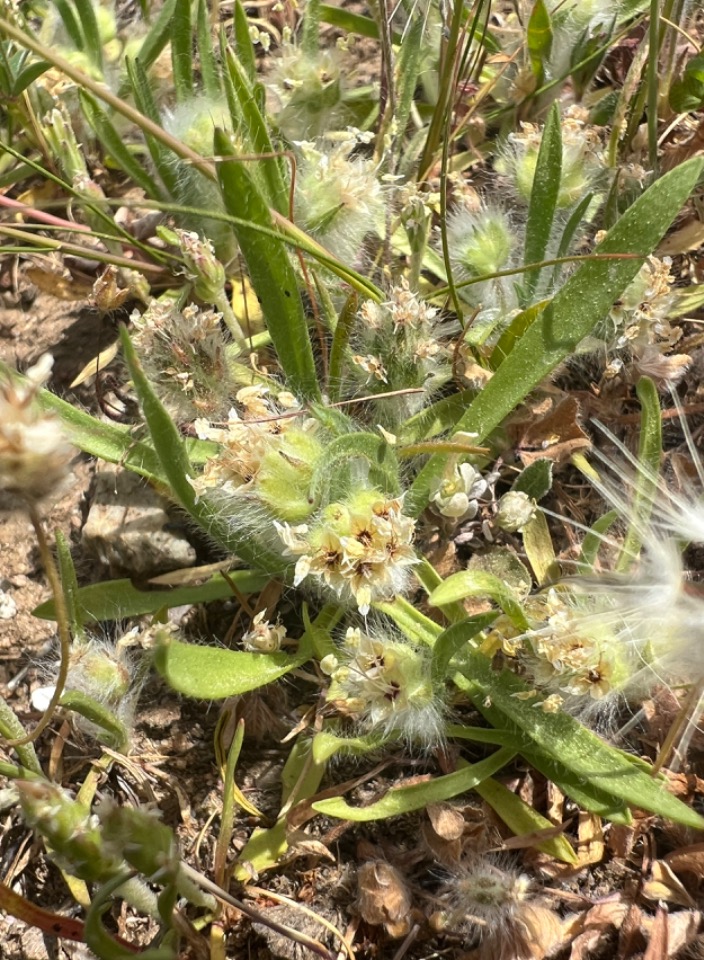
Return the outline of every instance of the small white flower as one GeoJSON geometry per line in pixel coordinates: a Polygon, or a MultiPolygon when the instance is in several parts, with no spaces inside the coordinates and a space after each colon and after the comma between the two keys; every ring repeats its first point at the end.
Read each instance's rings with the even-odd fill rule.
{"type": "Polygon", "coordinates": [[[261,610],[253,619],[251,629],[243,635],[242,640],[243,646],[246,651],[260,653],[273,653],[280,650],[282,642],[286,637],[286,628],[280,624],[273,625],[265,617],[266,610],[261,610]]]}
{"type": "Polygon", "coordinates": [[[437,479],[431,491],[431,501],[437,512],[446,517],[457,520],[473,519],[477,515],[479,508],[478,498],[486,492],[487,484],[478,470],[468,463],[463,463],[458,466],[453,466],[451,474],[437,479]]]}

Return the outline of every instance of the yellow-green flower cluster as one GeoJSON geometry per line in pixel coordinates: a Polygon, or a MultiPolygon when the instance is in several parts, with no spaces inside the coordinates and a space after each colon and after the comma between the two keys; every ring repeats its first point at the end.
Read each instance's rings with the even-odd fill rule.
{"type": "Polygon", "coordinates": [[[322,453],[322,447],[315,435],[316,421],[300,416],[299,403],[291,393],[282,390],[274,398],[269,388],[259,383],[239,390],[236,395],[237,406],[230,409],[225,426],[213,426],[205,419],[196,419],[195,428],[199,439],[215,441],[220,447],[218,454],[208,460],[202,473],[191,481],[198,497],[206,494],[231,495],[255,494],[278,518],[293,522],[306,518],[313,510],[309,492],[315,463],[322,453]]]}
{"type": "Polygon", "coordinates": [[[322,512],[316,523],[291,526],[287,523],[275,525],[280,537],[290,554],[298,557],[295,570],[295,586],[310,577],[325,586],[344,601],[354,600],[362,614],[368,613],[371,603],[392,598],[407,589],[409,568],[419,561],[412,546],[415,522],[402,513],[402,498],[387,499],[376,490],[363,490],[352,495],[343,501],[330,504],[322,512]]]}

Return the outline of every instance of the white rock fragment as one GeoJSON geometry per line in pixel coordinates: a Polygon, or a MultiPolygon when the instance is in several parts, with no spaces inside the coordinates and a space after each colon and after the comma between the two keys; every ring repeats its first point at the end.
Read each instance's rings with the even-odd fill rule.
{"type": "Polygon", "coordinates": [[[16,616],[18,611],[17,606],[12,596],[0,589],[0,620],[8,620],[12,619],[16,616]]]}

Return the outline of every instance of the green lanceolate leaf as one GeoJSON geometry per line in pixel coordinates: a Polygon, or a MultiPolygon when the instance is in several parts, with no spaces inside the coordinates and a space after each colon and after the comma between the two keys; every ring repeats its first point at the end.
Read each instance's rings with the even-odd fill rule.
{"type": "Polygon", "coordinates": [[[356,822],[365,822],[401,815],[423,808],[429,804],[448,800],[470,790],[506,765],[516,753],[511,747],[503,747],[486,759],[430,781],[403,787],[392,787],[381,800],[366,807],[352,807],[341,798],[319,801],[313,804],[313,809],[322,814],[356,822]]]}
{"type": "Polygon", "coordinates": [[[488,597],[496,602],[520,630],[527,630],[529,625],[521,607],[508,587],[497,576],[480,570],[464,570],[450,576],[429,595],[428,602],[433,606],[441,606],[459,601],[468,597],[488,597]]]}
{"type": "Polygon", "coordinates": [[[358,304],[358,296],[356,291],[352,291],[346,300],[338,317],[334,330],[329,362],[328,393],[331,402],[336,402],[340,397],[344,364],[350,337],[356,320],[358,304]]]}
{"type": "Polygon", "coordinates": [[[304,663],[311,656],[308,646],[302,643],[300,652],[296,655],[281,653],[263,654],[197,645],[171,640],[158,648],[155,655],[155,666],[172,688],[181,694],[201,699],[218,700],[252,691],[273,682],[304,663]]]}
{"type": "Polygon", "coordinates": [[[192,513],[196,501],[195,492],[189,480],[194,474],[178,429],[154,391],[141,365],[125,327],[121,327],[121,340],[124,356],[161,466],[161,470],[174,494],[185,508],[192,513]]]}
{"type": "Polygon", "coordinates": [[[528,23],[526,41],[533,73],[537,80],[538,84],[542,83],[545,76],[545,64],[549,58],[552,47],[553,37],[552,25],[550,15],[546,6],[544,0],[536,0],[533,7],[528,23]]]}
{"type": "Polygon", "coordinates": [[[142,66],[145,71],[149,69],[169,41],[170,30],[176,4],[176,0],[165,0],[141,45],[139,51],[139,59],[142,66]]]}
{"type": "Polygon", "coordinates": [[[640,551],[643,532],[647,527],[659,486],[659,473],[662,454],[662,421],[660,403],[657,387],[650,378],[644,377],[638,382],[637,392],[641,405],[641,428],[638,455],[638,461],[642,468],[637,471],[631,505],[632,515],[617,563],[617,570],[624,572],[631,568],[640,551]]]}
{"type": "MultiPolygon", "coordinates": [[[[485,800],[517,837],[551,830],[554,825],[501,783],[491,778],[488,778],[475,787],[476,791],[485,800]]],[[[578,858],[572,846],[564,836],[560,834],[535,843],[535,848],[565,863],[574,864],[578,863],[578,858]]]]}
{"type": "Polygon", "coordinates": [[[57,414],[61,421],[61,425],[69,440],[86,453],[112,463],[118,463],[151,481],[162,484],[167,483],[158,457],[153,448],[144,442],[135,440],[129,428],[106,423],[75,407],[46,390],[41,390],[39,396],[39,401],[42,407],[57,414]]]}
{"type": "MultiPolygon", "coordinates": [[[[238,160],[239,165],[247,164],[247,171],[271,207],[283,214],[288,212],[289,194],[283,175],[283,159],[275,150],[269,134],[266,121],[255,96],[255,85],[250,84],[246,71],[230,48],[224,47],[225,68],[224,79],[229,108],[232,115],[233,128],[241,142],[239,152],[250,154],[247,160],[238,160]]],[[[227,150],[230,155],[234,152],[230,143],[227,150]]],[[[265,219],[261,222],[266,226],[270,226],[270,221],[265,219]]],[[[243,213],[244,219],[253,219],[243,213]]],[[[229,213],[234,212],[228,207],[229,213]]]]}
{"type": "MultiPolygon", "coordinates": [[[[295,273],[288,257],[288,249],[285,244],[242,225],[242,219],[272,229],[273,225],[269,209],[249,172],[245,161],[228,159],[218,164],[218,175],[226,210],[239,221],[234,228],[245,260],[282,368],[286,376],[289,388],[300,397],[307,399],[319,397],[319,389],[307,323],[298,289],[295,273]]],[[[215,131],[215,151],[221,156],[231,156],[233,149],[232,143],[222,131],[215,131]]]]}
{"type": "Polygon", "coordinates": [[[62,696],[60,702],[61,706],[80,715],[100,728],[103,732],[99,739],[111,747],[119,751],[125,751],[129,744],[129,736],[125,727],[122,723],[108,707],[86,694],[76,690],[66,690],[62,696]]]}
{"type": "Polygon", "coordinates": [[[477,634],[489,628],[498,615],[497,610],[466,617],[462,621],[463,630],[461,635],[446,631],[439,636],[433,645],[431,663],[431,673],[435,684],[440,684],[447,678],[450,672],[450,664],[455,655],[477,634]]]}
{"type": "Polygon", "coordinates": [[[554,465],[553,461],[546,459],[538,459],[525,468],[511,487],[512,491],[525,493],[533,499],[539,501],[549,492],[552,486],[552,474],[554,465]]]}
{"type": "Polygon", "coordinates": [[[57,529],[55,536],[56,540],[56,550],[61,582],[61,589],[64,596],[71,637],[75,640],[83,641],[84,635],[84,619],[78,598],[79,589],[69,544],[61,530],[57,529]]]}
{"type": "MultiPolygon", "coordinates": [[[[0,696],[0,736],[5,740],[21,740],[28,734],[13,711],[2,696],[0,696]]],[[[43,773],[32,741],[13,748],[24,768],[41,777],[43,773]]]]}
{"type": "Polygon", "coordinates": [[[191,0],[176,0],[170,31],[171,57],[174,88],[177,102],[184,102],[192,98],[194,94],[193,75],[193,35],[191,17],[191,0]]]}
{"type": "MultiPolygon", "coordinates": [[[[557,104],[553,104],[544,127],[531,191],[526,228],[525,250],[524,255],[526,264],[542,261],[545,257],[552,229],[559,194],[562,165],[562,144],[559,108],[557,104]]],[[[525,295],[524,303],[529,303],[537,286],[540,274],[540,270],[532,270],[525,274],[523,284],[525,295]]]]}
{"type": "Polygon", "coordinates": [[[362,755],[378,750],[383,742],[383,737],[373,734],[357,737],[336,736],[331,730],[323,730],[315,735],[312,741],[312,747],[313,757],[316,763],[324,763],[338,753],[344,756],[349,755],[362,755]]]}
{"type": "Polygon", "coordinates": [[[256,57],[249,29],[249,23],[245,9],[240,0],[235,0],[233,8],[233,36],[237,58],[244,69],[249,84],[253,86],[256,81],[256,57]]]}
{"type": "MultiPolygon", "coordinates": [[[[124,579],[95,584],[78,589],[75,594],[76,612],[84,621],[100,621],[117,620],[157,613],[164,609],[228,599],[233,596],[233,587],[238,593],[246,595],[260,592],[270,580],[268,576],[245,570],[229,572],[226,579],[222,574],[215,575],[202,584],[161,589],[140,588],[134,585],[131,580],[124,579]]],[[[46,619],[55,619],[55,603],[51,600],[41,604],[33,612],[34,616],[46,619]]]]}
{"type": "Polygon", "coordinates": [[[197,0],[196,17],[197,38],[201,77],[203,88],[207,96],[215,100],[222,95],[222,80],[220,70],[215,55],[215,48],[213,42],[210,18],[210,12],[207,0],[197,0]]]}
{"type": "MultiPolygon", "coordinates": [[[[652,253],[700,177],[704,164],[704,160],[698,158],[687,161],[658,180],[628,209],[594,251],[599,254],[633,254],[634,258],[592,260],[584,263],[569,279],[526,331],[456,425],[455,429],[475,433],[477,443],[481,443],[530,392],[562,362],[608,313],[614,303],[637,274],[643,259],[652,253]]],[[[418,475],[405,502],[405,510],[416,517],[427,504],[433,479],[442,468],[443,460],[433,456],[418,475]]]]}
{"type": "MultiPolygon", "coordinates": [[[[153,96],[147,74],[141,60],[132,61],[127,58],[126,65],[132,94],[139,111],[157,124],[161,124],[161,120],[157,106],[153,96]]],[[[174,154],[153,136],[144,132],[144,139],[157,171],[169,194],[173,196],[179,196],[179,181],[178,166],[174,161],[174,154]]]]}
{"type": "Polygon", "coordinates": [[[103,70],[103,46],[96,14],[95,6],[91,0],[74,0],[84,38],[83,52],[87,55],[93,64],[101,71],[103,70]]]}
{"type": "MultiPolygon", "coordinates": [[[[454,661],[461,675],[459,686],[468,691],[477,705],[487,700],[530,738],[538,752],[564,766],[594,790],[621,800],[631,806],[641,808],[696,829],[704,829],[704,818],[668,792],[664,780],[652,776],[625,754],[609,746],[566,713],[547,713],[535,708],[530,699],[520,699],[529,690],[523,681],[508,670],[495,672],[488,658],[465,647],[454,661]]],[[[449,629],[461,632],[461,625],[449,629]]]]}

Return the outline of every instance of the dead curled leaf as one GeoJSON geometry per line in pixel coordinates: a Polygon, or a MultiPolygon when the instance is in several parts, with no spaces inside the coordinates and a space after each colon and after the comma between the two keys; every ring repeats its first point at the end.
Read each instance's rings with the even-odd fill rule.
{"type": "Polygon", "coordinates": [[[641,891],[643,897],[652,901],[662,901],[692,908],[695,904],[692,898],[685,888],[675,875],[671,867],[663,861],[653,861],[650,876],[644,883],[641,891]]]}
{"type": "Polygon", "coordinates": [[[524,409],[521,416],[508,425],[514,441],[516,451],[523,464],[527,466],[539,459],[548,459],[558,462],[565,462],[575,453],[592,445],[580,422],[581,416],[580,405],[574,396],[554,397],[550,396],[524,409]]]}
{"type": "Polygon", "coordinates": [[[579,816],[577,853],[579,858],[579,865],[582,867],[592,864],[600,863],[604,858],[605,846],[601,817],[584,812],[580,812],[579,816]]]}
{"type": "Polygon", "coordinates": [[[682,847],[666,855],[663,859],[672,871],[678,875],[684,873],[694,874],[700,880],[704,875],[704,843],[697,843],[686,847],[682,847]]]}
{"type": "Polygon", "coordinates": [[[357,906],[360,914],[364,921],[372,925],[383,925],[389,935],[394,938],[405,936],[410,928],[411,896],[403,876],[395,867],[383,860],[373,860],[362,865],[358,872],[358,895],[357,906]]]}
{"type": "MultiPolygon", "coordinates": [[[[666,936],[664,940],[667,952],[662,955],[666,958],[675,956],[685,947],[692,942],[697,935],[702,919],[702,914],[695,910],[684,910],[671,914],[665,914],[666,922],[666,936]]],[[[643,928],[646,936],[650,941],[653,936],[652,930],[656,925],[658,921],[644,915],[643,922],[643,928]]],[[[662,935],[658,934],[662,943],[662,935]]]]}

